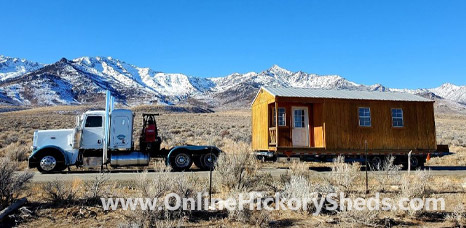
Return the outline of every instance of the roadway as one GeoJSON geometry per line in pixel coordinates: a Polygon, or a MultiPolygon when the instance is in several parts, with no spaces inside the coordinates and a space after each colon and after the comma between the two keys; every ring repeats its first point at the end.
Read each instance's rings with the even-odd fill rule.
{"type": "MultiPolygon", "coordinates": [[[[35,170],[32,182],[46,182],[56,180],[62,180],[69,181],[78,178],[84,181],[94,180],[94,179],[102,174],[98,171],[73,171],[50,174],[42,174],[36,171],[35,170]]],[[[466,167],[458,166],[460,167],[450,166],[432,166],[425,169],[430,169],[433,176],[453,176],[461,178],[466,178],[466,167]]],[[[135,180],[141,175],[142,171],[140,170],[119,169],[109,170],[107,177],[108,177],[110,181],[130,181],[135,180]]],[[[205,178],[209,178],[209,171],[202,171],[192,170],[194,171],[182,172],[169,172],[168,175],[178,176],[182,177],[190,174],[205,178]]],[[[274,177],[278,177],[283,174],[286,174],[287,170],[286,168],[262,168],[260,172],[269,172],[274,177]]],[[[331,171],[329,167],[311,167],[309,171],[317,175],[327,174],[331,171]]],[[[152,178],[156,175],[161,175],[161,173],[150,170],[147,173],[147,178],[152,178]]],[[[403,173],[408,171],[399,171],[403,173]]]]}

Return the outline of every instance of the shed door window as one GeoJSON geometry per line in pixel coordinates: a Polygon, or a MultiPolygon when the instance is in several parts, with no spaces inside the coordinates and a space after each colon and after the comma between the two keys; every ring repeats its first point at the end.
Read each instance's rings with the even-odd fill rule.
{"type": "Polygon", "coordinates": [[[403,115],[403,110],[398,108],[394,108],[393,110],[392,108],[392,126],[395,127],[402,127],[404,126],[403,115]]]}
{"type": "Polygon", "coordinates": [[[297,128],[304,128],[305,126],[305,120],[304,109],[297,109],[299,110],[294,110],[294,127],[297,128]]]}
{"type": "Polygon", "coordinates": [[[88,116],[86,119],[85,127],[102,127],[102,117],[100,116],[88,116]]]}
{"type": "Polygon", "coordinates": [[[360,107],[358,111],[359,113],[359,126],[368,127],[372,126],[371,125],[371,119],[370,112],[370,108],[362,107],[360,107]]]}
{"type": "MultiPolygon", "coordinates": [[[[281,126],[286,126],[286,121],[285,123],[286,117],[286,115],[285,108],[278,108],[278,125],[281,126]]],[[[272,122],[272,126],[275,126],[276,115],[275,110],[276,109],[272,108],[273,115],[272,122]]]]}

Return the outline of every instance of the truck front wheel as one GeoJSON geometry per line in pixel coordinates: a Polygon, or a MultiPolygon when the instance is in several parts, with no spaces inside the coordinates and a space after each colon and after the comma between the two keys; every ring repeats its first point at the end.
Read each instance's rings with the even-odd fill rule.
{"type": "Polygon", "coordinates": [[[42,173],[50,173],[54,172],[61,171],[65,168],[64,167],[63,161],[59,160],[57,155],[52,154],[44,154],[39,160],[39,164],[37,165],[37,169],[42,173]]]}
{"type": "Polygon", "coordinates": [[[193,160],[190,154],[183,151],[182,151],[174,154],[170,160],[170,165],[174,171],[183,171],[188,170],[191,166],[193,162],[193,160]]]}

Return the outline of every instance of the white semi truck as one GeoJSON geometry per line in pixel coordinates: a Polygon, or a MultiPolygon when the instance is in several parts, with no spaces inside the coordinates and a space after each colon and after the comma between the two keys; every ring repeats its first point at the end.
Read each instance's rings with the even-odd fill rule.
{"type": "Polygon", "coordinates": [[[149,165],[151,157],[166,158],[166,164],[176,171],[181,171],[189,169],[194,164],[201,169],[206,170],[212,169],[221,150],[214,146],[198,146],[192,145],[178,146],[170,149],[160,148],[162,140],[159,136],[155,117],[159,114],[143,114],[143,128],[139,138],[140,149],[136,151],[134,147],[133,130],[134,113],[130,110],[124,109],[113,109],[113,98],[107,91],[105,111],[88,111],[76,118],[76,125],[74,129],[40,130],[34,131],[32,153],[28,160],[30,168],[36,168],[43,173],[59,172],[71,166],[101,168],[107,165],[114,167],[131,166],[145,166],[149,165]]]}

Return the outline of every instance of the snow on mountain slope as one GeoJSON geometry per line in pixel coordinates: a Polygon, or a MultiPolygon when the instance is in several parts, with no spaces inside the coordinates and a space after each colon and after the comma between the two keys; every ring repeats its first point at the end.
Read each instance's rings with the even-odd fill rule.
{"type": "Polygon", "coordinates": [[[101,57],[82,57],[70,61],[70,65],[79,70],[90,75],[92,75],[98,80],[113,84],[119,84],[128,88],[139,89],[145,90],[147,92],[156,92],[153,90],[145,86],[143,81],[141,77],[138,72],[138,69],[134,66],[118,60],[116,60],[110,57],[105,58],[101,57]]]}
{"type": "Polygon", "coordinates": [[[314,74],[308,74],[300,71],[298,72],[293,72],[283,69],[276,65],[267,70],[260,73],[252,72],[244,74],[235,73],[225,77],[209,78],[216,84],[215,91],[225,91],[229,89],[234,88],[242,84],[248,83],[251,84],[257,84],[263,86],[299,87],[320,88],[343,88],[347,89],[354,88],[362,88],[361,85],[351,82],[339,76],[334,75],[322,76],[314,74]]]}
{"type": "Polygon", "coordinates": [[[380,84],[366,85],[355,83],[337,75],[323,75],[311,74],[300,71],[293,72],[275,65],[268,69],[261,72],[236,73],[223,77],[208,78],[188,76],[183,74],[157,72],[149,68],[142,68],[111,57],[83,57],[70,60],[64,59],[49,65],[44,65],[20,59],[0,56],[0,103],[31,105],[71,104],[93,102],[101,98],[105,90],[109,89],[119,99],[130,104],[137,103],[155,103],[172,104],[182,102],[202,103],[217,106],[221,105],[242,106],[250,103],[261,86],[270,86],[312,88],[337,89],[379,91],[395,91],[419,94],[437,100],[444,98],[452,102],[444,102],[447,106],[458,101],[466,105],[466,87],[449,84],[445,84],[437,88],[412,90],[387,88],[380,84]]]}
{"type": "Polygon", "coordinates": [[[441,87],[434,88],[429,90],[437,95],[447,99],[455,101],[464,104],[466,104],[466,86],[459,86],[449,83],[445,83],[440,86],[441,87]]]}
{"type": "Polygon", "coordinates": [[[466,105],[466,86],[459,86],[449,83],[445,83],[440,86],[435,88],[427,89],[398,89],[392,88],[388,89],[389,91],[402,92],[416,94],[422,94],[431,93],[441,98],[446,99],[466,105]]]}
{"type": "Polygon", "coordinates": [[[37,105],[76,104],[94,102],[102,100],[105,90],[110,90],[114,96],[123,101],[136,100],[143,100],[148,101],[157,100],[159,95],[130,80],[126,80],[124,75],[115,73],[115,77],[103,76],[90,73],[77,66],[74,62],[63,58],[57,62],[46,66],[37,70],[4,82],[0,82],[0,86],[12,104],[37,105]]]}
{"type": "Polygon", "coordinates": [[[44,66],[44,65],[39,63],[30,61],[23,59],[7,57],[2,55],[0,55],[0,81],[4,81],[8,79],[10,79],[23,75],[27,73],[38,69],[44,66]]]}
{"type": "Polygon", "coordinates": [[[85,72],[99,76],[99,77],[111,79],[117,82],[130,87],[141,87],[145,90],[159,95],[170,96],[186,96],[198,93],[203,92],[213,86],[208,79],[202,78],[189,77],[183,74],[168,74],[154,71],[148,68],[141,68],[113,58],[111,57],[83,57],[72,60],[72,64],[77,68],[85,72]]]}
{"type": "Polygon", "coordinates": [[[261,86],[276,87],[288,87],[311,88],[338,89],[359,90],[374,90],[385,91],[385,87],[381,85],[366,86],[349,81],[340,76],[334,75],[324,75],[310,74],[300,71],[296,72],[292,72],[280,67],[277,65],[273,65],[272,67],[259,73],[251,72],[244,74],[235,73],[224,77],[210,78],[216,85],[213,89],[218,104],[242,105],[251,101],[254,97],[257,91],[261,86]]]}

